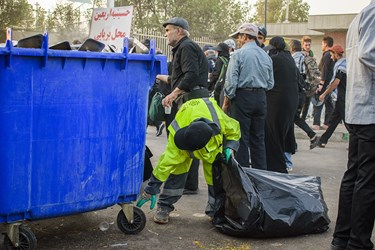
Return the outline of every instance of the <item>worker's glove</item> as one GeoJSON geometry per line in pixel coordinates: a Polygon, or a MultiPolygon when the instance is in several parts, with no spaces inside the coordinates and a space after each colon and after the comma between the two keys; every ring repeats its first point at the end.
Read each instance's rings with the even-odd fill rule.
{"type": "Polygon", "coordinates": [[[230,148],[225,148],[224,151],[225,163],[228,164],[230,159],[233,155],[233,150],[230,148]]]}
{"type": "Polygon", "coordinates": [[[151,209],[153,209],[155,207],[156,201],[156,195],[152,195],[145,192],[144,191],[138,200],[136,206],[140,208],[141,207],[142,207],[146,202],[151,201],[150,208],[151,209]]]}

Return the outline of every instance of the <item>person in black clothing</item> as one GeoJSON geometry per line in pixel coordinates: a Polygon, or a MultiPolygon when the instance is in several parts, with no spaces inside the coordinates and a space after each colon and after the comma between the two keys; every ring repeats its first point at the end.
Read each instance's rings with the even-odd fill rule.
{"type": "MultiPolygon", "coordinates": [[[[318,85],[319,80],[318,76],[320,72],[311,72],[318,66],[312,67],[305,63],[306,56],[302,50],[301,42],[297,40],[290,40],[290,49],[292,56],[299,71],[300,76],[299,80],[303,83],[300,85],[304,85],[307,80],[309,75],[318,85]]],[[[303,86],[299,87],[305,89],[300,89],[299,94],[299,103],[297,111],[295,117],[294,123],[304,131],[310,139],[310,149],[315,148],[319,143],[319,137],[310,127],[305,120],[301,115],[306,98],[310,98],[306,96],[306,90],[307,86],[303,86]]],[[[313,62],[316,66],[315,60],[310,62],[313,62]]],[[[313,84],[312,82],[308,84],[313,84]]]]}
{"type": "Polygon", "coordinates": [[[172,63],[172,72],[171,76],[160,75],[156,76],[161,80],[166,80],[172,86],[172,92],[163,99],[163,106],[168,106],[172,107],[172,113],[176,114],[177,110],[177,106],[175,102],[178,97],[184,101],[196,98],[208,97],[207,83],[208,77],[208,62],[201,48],[187,36],[189,35],[188,28],[189,30],[188,22],[182,18],[176,17],[169,20],[163,24],[166,31],[165,35],[167,38],[169,45],[173,47],[172,52],[173,56],[172,63]]]}
{"type": "Polygon", "coordinates": [[[215,63],[215,67],[212,74],[212,82],[214,85],[213,92],[214,90],[214,97],[218,105],[221,106],[223,102],[223,88],[225,81],[226,71],[229,60],[230,55],[229,52],[229,47],[227,44],[223,43],[219,43],[216,47],[213,47],[213,50],[217,51],[218,55],[218,56],[215,63]]]}
{"type": "MultiPolygon", "coordinates": [[[[163,99],[162,103],[164,107],[168,106],[172,108],[171,113],[167,122],[167,128],[173,120],[179,108],[185,101],[197,98],[209,97],[209,93],[207,88],[208,76],[208,62],[201,48],[193,41],[189,37],[189,24],[184,18],[174,17],[164,23],[165,31],[165,35],[169,45],[173,47],[172,50],[171,75],[157,75],[157,79],[167,82],[171,85],[172,92],[163,99]]],[[[186,183],[184,188],[184,194],[196,194],[198,191],[198,173],[199,161],[194,159],[190,168],[186,183]]],[[[173,174],[165,183],[164,191],[168,193],[168,186],[176,185],[173,174]]],[[[168,199],[172,194],[162,193],[159,199],[159,203],[168,203],[168,199]]]]}
{"type": "MultiPolygon", "coordinates": [[[[319,64],[319,69],[321,73],[321,83],[322,85],[317,93],[319,94],[323,93],[326,89],[331,80],[333,73],[334,62],[331,57],[329,50],[333,45],[333,38],[328,36],[323,38],[322,43],[323,56],[319,64]]],[[[329,125],[331,116],[333,111],[333,103],[332,99],[329,94],[324,101],[325,111],[325,115],[324,122],[322,128],[327,129],[329,125]]],[[[318,130],[320,129],[321,114],[323,105],[318,106],[313,106],[313,118],[314,116],[313,125],[313,129],[318,130]]]]}
{"type": "Polygon", "coordinates": [[[295,113],[297,112],[298,98],[298,77],[299,73],[294,60],[291,55],[290,52],[285,50],[286,44],[282,37],[276,36],[271,39],[268,47],[270,48],[269,53],[273,63],[274,87],[266,92],[267,98],[267,110],[265,132],[265,140],[267,164],[267,170],[283,173],[287,173],[287,168],[284,156],[284,152],[294,153],[295,147],[295,141],[293,128],[295,113]]]}
{"type": "Polygon", "coordinates": [[[345,118],[345,106],[346,84],[346,60],[343,56],[344,50],[342,46],[336,43],[330,50],[332,60],[336,61],[334,68],[334,74],[330,84],[326,90],[319,96],[319,100],[323,101],[327,95],[331,94],[336,88],[337,92],[337,99],[336,103],[331,119],[331,124],[322,136],[321,135],[319,146],[324,148],[329,139],[340,122],[343,121],[346,127],[345,118]]]}

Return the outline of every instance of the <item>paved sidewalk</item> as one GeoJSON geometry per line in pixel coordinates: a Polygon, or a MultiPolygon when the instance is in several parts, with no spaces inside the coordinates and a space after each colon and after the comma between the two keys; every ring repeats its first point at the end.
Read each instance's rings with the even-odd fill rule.
{"type": "MultiPolygon", "coordinates": [[[[328,143],[333,142],[348,142],[348,132],[343,123],[339,124],[329,140],[328,143]]],[[[297,126],[295,124],[295,133],[296,139],[308,139],[308,137],[304,131],[297,126]]],[[[314,130],[317,134],[322,135],[325,131],[325,130],[321,128],[320,130],[314,130]]],[[[312,127],[313,123],[311,119],[307,119],[306,122],[310,125],[308,126],[312,127]]]]}
{"type": "MultiPolygon", "coordinates": [[[[294,168],[293,174],[316,175],[321,177],[323,194],[329,210],[328,214],[331,220],[330,229],[326,232],[318,234],[304,235],[296,237],[269,239],[252,239],[236,238],[221,234],[213,227],[204,213],[207,200],[207,189],[201,168],[199,183],[200,191],[198,195],[185,195],[176,205],[176,209],[171,215],[170,223],[163,225],[155,224],[152,219],[154,211],[150,211],[147,207],[143,208],[147,218],[147,223],[145,229],[137,235],[125,235],[117,228],[116,217],[120,206],[115,206],[102,210],[74,215],[25,223],[35,232],[38,242],[38,249],[46,250],[55,249],[120,249],[143,250],[149,249],[172,250],[179,249],[188,250],[192,249],[215,250],[267,250],[271,249],[284,250],[329,250],[333,230],[337,214],[337,204],[340,181],[346,167],[347,159],[347,142],[330,141],[325,148],[316,148],[309,151],[309,140],[305,137],[297,140],[299,151],[293,156],[294,168]],[[105,231],[99,230],[99,224],[106,220],[109,224],[109,229],[105,231]]],[[[151,160],[155,166],[160,155],[164,150],[166,143],[165,129],[162,136],[155,137],[155,127],[148,127],[147,144],[154,155],[151,160]]],[[[0,233],[5,229],[0,224],[0,233]]],[[[0,249],[3,249],[1,238],[0,240],[0,249]]],[[[375,231],[372,239],[375,241],[375,231]]]]}

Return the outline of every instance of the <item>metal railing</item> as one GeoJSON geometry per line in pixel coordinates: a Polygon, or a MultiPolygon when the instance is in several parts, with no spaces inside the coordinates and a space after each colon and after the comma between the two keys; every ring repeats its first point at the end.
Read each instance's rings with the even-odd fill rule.
{"type": "MultiPolygon", "coordinates": [[[[133,32],[132,36],[142,42],[146,39],[154,39],[156,42],[156,48],[160,50],[165,55],[167,55],[168,60],[171,60],[171,51],[172,47],[167,44],[167,41],[163,33],[155,31],[143,31],[145,30],[137,32],[133,32]]],[[[197,43],[201,48],[205,45],[208,44],[212,45],[216,45],[218,42],[212,39],[205,37],[200,37],[198,38],[191,36],[191,39],[197,43]]]]}

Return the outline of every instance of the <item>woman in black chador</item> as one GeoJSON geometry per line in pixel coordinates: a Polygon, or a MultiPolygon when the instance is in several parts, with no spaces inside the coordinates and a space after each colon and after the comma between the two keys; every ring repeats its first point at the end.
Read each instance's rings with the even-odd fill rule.
{"type": "Polygon", "coordinates": [[[275,83],[273,88],[267,92],[267,113],[266,120],[265,139],[267,162],[267,169],[270,171],[274,171],[283,173],[287,173],[286,165],[284,156],[284,152],[289,152],[294,153],[295,149],[294,128],[294,118],[298,104],[298,70],[290,53],[286,48],[286,43],[282,37],[275,37],[270,40],[268,48],[270,48],[269,55],[273,62],[274,79],[275,83]]]}

